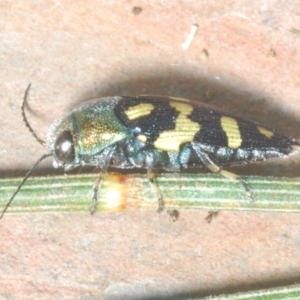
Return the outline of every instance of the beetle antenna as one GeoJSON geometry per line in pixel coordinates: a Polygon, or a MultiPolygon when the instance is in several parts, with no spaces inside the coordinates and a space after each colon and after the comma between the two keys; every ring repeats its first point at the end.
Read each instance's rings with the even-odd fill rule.
{"type": "Polygon", "coordinates": [[[52,153],[48,153],[48,154],[43,155],[33,166],[28,172],[23,179],[14,193],[11,197],[7,204],[6,204],[4,209],[3,210],[0,217],[1,220],[3,216],[7,210],[14,198],[28,178],[33,171],[35,170],[39,163],[48,157],[52,156],[52,153]]]}
{"type": "Polygon", "coordinates": [[[32,128],[27,119],[25,112],[25,104],[26,106],[27,99],[31,85],[31,83],[30,83],[27,88],[25,92],[21,109],[22,109],[22,113],[23,119],[25,123],[26,126],[38,142],[44,146],[46,146],[46,142],[40,138],[38,136],[34,130],[32,128]]]}

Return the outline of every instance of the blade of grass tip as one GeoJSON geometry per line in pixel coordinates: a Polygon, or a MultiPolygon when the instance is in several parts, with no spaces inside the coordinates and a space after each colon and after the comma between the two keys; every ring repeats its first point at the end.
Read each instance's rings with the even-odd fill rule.
{"type": "Polygon", "coordinates": [[[231,299],[238,300],[276,300],[280,299],[283,300],[300,299],[300,285],[293,285],[289,286],[283,287],[278,288],[264,289],[263,290],[251,291],[243,293],[229,294],[227,295],[211,296],[203,298],[191,298],[191,300],[233,300],[231,299]]]}

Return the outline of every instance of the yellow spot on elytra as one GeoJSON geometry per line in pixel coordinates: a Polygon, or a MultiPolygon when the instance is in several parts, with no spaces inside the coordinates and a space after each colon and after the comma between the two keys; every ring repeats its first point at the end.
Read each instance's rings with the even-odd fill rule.
{"type": "Polygon", "coordinates": [[[128,108],[125,112],[125,113],[129,120],[135,120],[141,117],[146,116],[151,114],[152,110],[154,110],[155,106],[149,103],[142,103],[128,108]]]}
{"type": "Polygon", "coordinates": [[[241,135],[237,121],[234,118],[226,116],[222,116],[220,122],[221,120],[221,126],[227,137],[228,148],[229,147],[235,149],[240,147],[242,143],[242,140],[241,135]]]}
{"type": "Polygon", "coordinates": [[[146,136],[142,134],[141,134],[137,136],[137,140],[141,142],[144,142],[144,144],[147,140],[147,136],[146,136]]]}
{"type": "Polygon", "coordinates": [[[271,130],[269,130],[263,127],[257,127],[261,134],[265,135],[267,138],[270,138],[275,135],[274,134],[271,130]]]}
{"type": "Polygon", "coordinates": [[[186,104],[177,102],[170,102],[170,106],[172,106],[175,110],[179,112],[179,114],[175,121],[175,129],[171,130],[166,130],[162,132],[154,143],[155,148],[167,151],[180,151],[180,145],[184,143],[193,141],[196,133],[200,130],[200,125],[196,122],[189,119],[188,114],[189,116],[194,108],[190,105],[186,104]]]}

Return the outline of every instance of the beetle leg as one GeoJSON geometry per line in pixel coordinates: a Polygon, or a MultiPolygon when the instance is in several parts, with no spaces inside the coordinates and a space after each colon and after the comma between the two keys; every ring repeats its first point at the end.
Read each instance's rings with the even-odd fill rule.
{"type": "Polygon", "coordinates": [[[214,173],[218,173],[225,177],[226,177],[232,180],[238,181],[244,188],[247,196],[250,200],[254,200],[254,195],[250,188],[249,187],[246,181],[245,181],[239,176],[235,174],[225,170],[223,170],[219,167],[211,160],[207,154],[198,144],[192,143],[191,143],[193,148],[202,162],[208,169],[214,173]]]}
{"type": "Polygon", "coordinates": [[[102,182],[103,176],[102,178],[103,173],[102,170],[101,170],[98,178],[93,187],[93,191],[92,202],[90,208],[91,215],[92,214],[94,214],[96,210],[97,206],[98,194],[102,184],[102,182]]]}
{"type": "Polygon", "coordinates": [[[103,179],[103,174],[105,174],[107,169],[109,165],[113,154],[116,148],[116,146],[112,146],[107,153],[103,163],[101,167],[100,166],[100,171],[99,176],[93,187],[93,191],[92,202],[90,208],[90,210],[91,214],[95,213],[97,206],[98,195],[101,188],[102,183],[103,179]]]}
{"type": "Polygon", "coordinates": [[[153,157],[152,153],[147,153],[146,156],[145,160],[147,169],[147,177],[149,181],[151,188],[154,194],[155,194],[158,201],[158,207],[157,211],[160,212],[162,212],[164,208],[164,204],[163,202],[161,193],[154,179],[155,177],[155,175],[153,171],[153,157]]]}

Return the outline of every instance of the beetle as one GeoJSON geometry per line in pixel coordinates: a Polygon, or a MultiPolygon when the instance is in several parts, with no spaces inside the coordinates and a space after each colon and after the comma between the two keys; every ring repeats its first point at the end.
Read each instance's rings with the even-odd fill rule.
{"type": "Polygon", "coordinates": [[[280,157],[286,157],[297,152],[300,142],[276,130],[242,118],[207,104],[186,99],[166,96],[122,96],[99,98],[85,102],[61,118],[54,121],[49,130],[47,142],[39,138],[27,120],[24,107],[30,88],[30,84],[25,93],[22,106],[22,114],[25,123],[38,142],[47,147],[49,152],[41,157],[26,175],[6,205],[2,213],[1,218],[20,189],[37,165],[46,158],[52,156],[54,160],[53,167],[62,167],[66,170],[80,165],[90,165],[99,167],[100,171],[99,177],[93,187],[91,213],[95,213],[103,175],[110,166],[122,169],[142,168],[147,170],[148,180],[158,202],[158,212],[162,211],[164,207],[163,198],[156,183],[153,170],[158,168],[162,168],[168,171],[177,172],[192,166],[206,167],[212,172],[240,182],[244,188],[247,196],[250,200],[254,200],[254,195],[247,183],[241,177],[221,168],[227,166],[263,161],[269,158],[280,157]]]}

